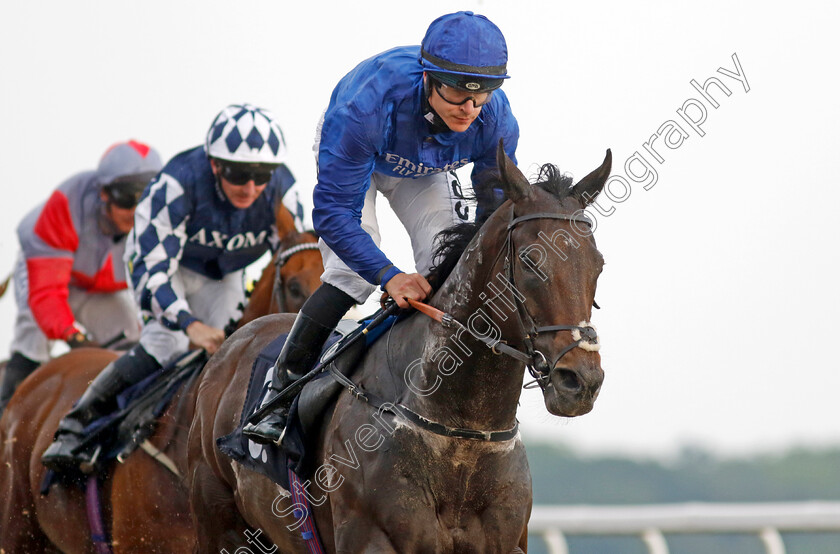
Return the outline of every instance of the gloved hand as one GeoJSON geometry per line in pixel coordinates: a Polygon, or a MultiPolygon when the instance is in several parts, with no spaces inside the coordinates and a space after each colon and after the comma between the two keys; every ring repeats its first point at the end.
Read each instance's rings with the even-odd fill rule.
{"type": "Polygon", "coordinates": [[[84,333],[80,331],[78,331],[65,338],[66,344],[72,349],[83,347],[99,347],[99,344],[91,339],[84,333]]]}

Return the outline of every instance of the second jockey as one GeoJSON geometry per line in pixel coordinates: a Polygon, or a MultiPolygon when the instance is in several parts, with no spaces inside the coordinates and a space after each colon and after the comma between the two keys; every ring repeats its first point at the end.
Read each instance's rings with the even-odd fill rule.
{"type": "Polygon", "coordinates": [[[54,443],[45,452],[41,461],[52,470],[73,467],[88,460],[86,453],[74,453],[86,425],[112,409],[116,395],[154,372],[188,350],[191,343],[213,354],[225,339],[224,327],[231,319],[238,319],[244,298],[244,269],[278,244],[274,205],[295,180],[284,162],[287,150],[279,124],[268,111],[248,104],[228,106],[217,115],[209,129],[204,144],[176,155],[147,187],[135,213],[135,227],[129,239],[126,256],[135,294],[144,323],[138,345],[102,370],[72,410],[60,422],[54,443]]]}

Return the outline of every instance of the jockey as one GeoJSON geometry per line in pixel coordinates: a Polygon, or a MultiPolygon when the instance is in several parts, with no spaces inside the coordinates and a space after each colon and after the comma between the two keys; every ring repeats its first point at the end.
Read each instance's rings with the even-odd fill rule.
{"type": "Polygon", "coordinates": [[[207,134],[205,144],[175,155],[146,189],[135,214],[135,227],[129,237],[126,258],[136,298],[144,322],[138,345],[103,369],[71,411],[60,421],[55,441],[46,451],[41,461],[52,470],[75,466],[87,460],[86,454],[71,452],[79,443],[82,430],[95,419],[109,412],[118,393],[148,376],[187,351],[192,344],[214,354],[225,338],[223,327],[232,319],[238,319],[244,300],[244,268],[278,245],[274,207],[295,179],[283,163],[287,150],[279,125],[268,111],[248,104],[228,106],[216,116],[207,134]]]}
{"type": "MultiPolygon", "coordinates": [[[[472,179],[475,188],[482,191],[481,172],[494,167],[497,142],[503,138],[506,151],[514,161],[519,131],[505,94],[498,90],[507,76],[507,45],[499,28],[485,17],[468,11],[444,15],[431,23],[420,46],[396,47],[362,62],[338,82],[318,128],[315,146],[319,176],[314,192],[313,222],[318,233],[325,269],[321,285],[304,304],[275,365],[271,387],[277,392],[308,371],[318,358],[321,346],[351,305],[365,301],[378,284],[403,308],[409,307],[405,299],[423,300],[432,290],[424,275],[432,267],[433,239],[439,231],[467,219],[454,170],[473,162],[472,179]],[[416,273],[406,273],[395,266],[379,248],[380,236],[373,205],[378,190],[386,197],[411,238],[416,273]]],[[[243,431],[256,442],[279,442],[289,408],[285,405],[243,431]]]]}
{"type": "Polygon", "coordinates": [[[64,340],[69,347],[90,346],[112,339],[121,329],[129,341],[137,342],[140,332],[136,307],[126,283],[125,267],[122,261],[127,234],[133,226],[135,206],[146,185],[162,167],[160,155],[147,145],[133,140],[112,145],[101,158],[97,169],[76,174],[60,184],[47,200],[26,215],[17,228],[20,250],[14,272],[14,280],[17,311],[11,354],[0,389],[0,415],[20,382],[50,357],[51,341],[64,340]]]}

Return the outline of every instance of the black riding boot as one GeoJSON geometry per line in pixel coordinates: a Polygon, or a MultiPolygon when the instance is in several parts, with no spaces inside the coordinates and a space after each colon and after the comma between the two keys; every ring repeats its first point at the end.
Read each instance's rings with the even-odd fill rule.
{"type": "Polygon", "coordinates": [[[19,352],[15,351],[7,363],[5,371],[0,388],[0,416],[1,416],[19,384],[41,364],[23,355],[19,352]]]}
{"type": "MultiPolygon", "coordinates": [[[[316,290],[303,306],[294,324],[273,368],[272,380],[270,386],[273,392],[268,393],[263,401],[263,405],[278,393],[308,372],[316,363],[320,355],[321,349],[340,319],[355,302],[353,298],[331,285],[325,284],[316,290]]],[[[255,442],[264,444],[277,443],[281,440],[293,397],[291,397],[255,424],[248,424],[243,429],[243,434],[255,442]]]]}
{"type": "Polygon", "coordinates": [[[116,407],[116,398],[118,394],[160,368],[159,363],[138,344],[130,351],[106,366],[91,383],[69,413],[59,422],[54,441],[44,453],[41,460],[46,467],[57,471],[69,468],[77,468],[80,464],[91,461],[89,452],[74,452],[82,441],[84,429],[95,420],[112,412],[116,407]]]}

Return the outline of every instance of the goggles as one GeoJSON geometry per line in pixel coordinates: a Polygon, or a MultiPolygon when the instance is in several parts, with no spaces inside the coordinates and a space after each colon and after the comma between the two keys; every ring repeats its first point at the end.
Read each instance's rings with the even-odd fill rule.
{"type": "Polygon", "coordinates": [[[436,79],[432,79],[434,88],[442,99],[449,104],[458,106],[466,104],[469,101],[473,101],[474,107],[478,108],[489,102],[492,96],[493,91],[474,93],[456,88],[440,82],[436,79]]]}
{"type": "Polygon", "coordinates": [[[137,206],[144,190],[132,191],[116,188],[109,188],[106,192],[111,203],[122,209],[131,209],[137,206]]]}
{"type": "Polygon", "coordinates": [[[125,176],[116,179],[103,187],[111,203],[122,209],[132,209],[138,204],[147,185],[151,179],[155,176],[155,172],[149,172],[140,174],[125,176]]]}
{"type": "Polygon", "coordinates": [[[254,181],[255,186],[262,186],[267,184],[270,180],[276,166],[259,165],[243,165],[227,163],[220,163],[220,176],[233,185],[238,186],[245,186],[249,181],[254,181]]]}

